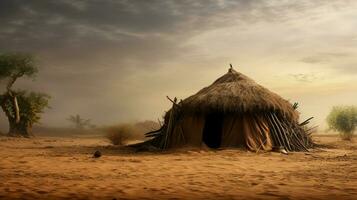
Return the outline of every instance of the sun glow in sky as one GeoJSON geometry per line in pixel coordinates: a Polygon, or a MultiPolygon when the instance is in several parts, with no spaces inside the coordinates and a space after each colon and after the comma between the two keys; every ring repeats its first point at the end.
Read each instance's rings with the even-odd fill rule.
{"type": "Polygon", "coordinates": [[[325,128],[324,119],[333,105],[350,104],[357,104],[357,1],[335,0],[327,1],[319,0],[283,1],[271,0],[231,1],[227,0],[175,1],[134,0],[130,1],[59,1],[1,0],[0,5],[0,51],[25,51],[34,53],[40,61],[40,71],[35,82],[28,80],[19,81],[16,86],[47,92],[52,96],[51,109],[43,115],[43,124],[54,126],[66,125],[66,119],[69,115],[78,113],[98,124],[107,124],[133,120],[156,119],[161,117],[170,105],[165,96],[185,98],[211,83],[227,71],[229,63],[233,63],[234,68],[290,101],[300,103],[299,110],[304,118],[315,116],[315,124],[325,128]]]}

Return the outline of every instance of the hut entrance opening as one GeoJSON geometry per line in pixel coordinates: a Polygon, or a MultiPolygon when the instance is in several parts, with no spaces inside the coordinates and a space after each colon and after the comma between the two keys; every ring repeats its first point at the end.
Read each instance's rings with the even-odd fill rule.
{"type": "Polygon", "coordinates": [[[222,133],[223,125],[223,121],[224,117],[223,114],[217,113],[213,113],[206,116],[202,139],[203,141],[208,147],[213,148],[219,148],[221,145],[222,133]]]}

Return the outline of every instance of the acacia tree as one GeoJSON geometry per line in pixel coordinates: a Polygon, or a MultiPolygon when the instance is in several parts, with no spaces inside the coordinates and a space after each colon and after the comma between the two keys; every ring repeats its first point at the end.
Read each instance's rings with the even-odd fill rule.
{"type": "Polygon", "coordinates": [[[40,119],[40,115],[47,106],[48,108],[49,96],[43,93],[30,92],[23,90],[14,90],[13,86],[18,79],[24,77],[33,78],[38,71],[34,57],[28,54],[14,53],[9,54],[0,54],[0,80],[6,81],[6,89],[4,93],[0,95],[0,105],[8,119],[9,125],[9,129],[8,136],[18,136],[29,137],[31,134],[31,128],[34,123],[38,123],[40,119]]]}
{"type": "Polygon", "coordinates": [[[91,126],[90,121],[92,120],[88,119],[86,119],[80,118],[82,117],[78,114],[76,115],[71,115],[67,120],[73,123],[77,130],[78,129],[82,129],[86,127],[87,126],[91,126]]]}

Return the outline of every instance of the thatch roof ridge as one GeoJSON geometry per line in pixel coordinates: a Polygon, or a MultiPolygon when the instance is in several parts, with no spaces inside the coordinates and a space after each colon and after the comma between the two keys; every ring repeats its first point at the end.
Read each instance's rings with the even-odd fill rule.
{"type": "Polygon", "coordinates": [[[202,89],[195,94],[183,100],[182,105],[186,112],[194,112],[199,113],[216,112],[235,113],[264,112],[275,111],[290,119],[294,120],[298,120],[298,113],[292,107],[291,103],[281,97],[275,93],[258,84],[253,80],[241,73],[234,70],[231,67],[228,72],[214,82],[209,86],[202,89]]]}

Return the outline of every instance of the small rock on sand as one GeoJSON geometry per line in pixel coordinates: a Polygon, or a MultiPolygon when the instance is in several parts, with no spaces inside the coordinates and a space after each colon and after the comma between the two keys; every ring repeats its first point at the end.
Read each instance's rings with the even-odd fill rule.
{"type": "Polygon", "coordinates": [[[100,155],[102,155],[100,151],[99,152],[98,150],[94,152],[93,156],[94,158],[98,158],[102,156],[100,155]]]}

